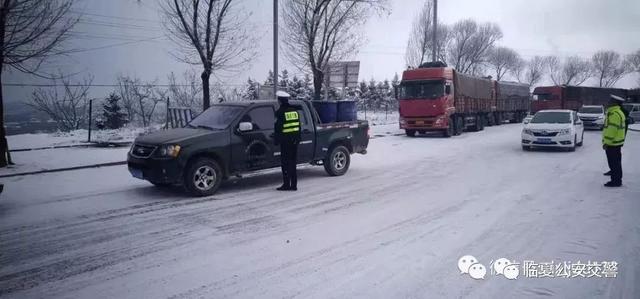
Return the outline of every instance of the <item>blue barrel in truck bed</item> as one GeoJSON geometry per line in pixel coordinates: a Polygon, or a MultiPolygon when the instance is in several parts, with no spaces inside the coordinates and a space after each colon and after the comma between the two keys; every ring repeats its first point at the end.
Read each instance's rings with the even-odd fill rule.
{"type": "Polygon", "coordinates": [[[313,106],[318,113],[321,123],[333,123],[338,121],[338,104],[334,101],[312,101],[313,106]]]}
{"type": "Polygon", "coordinates": [[[356,121],[357,119],[357,108],[356,101],[344,100],[346,101],[338,101],[337,104],[337,111],[338,109],[337,117],[337,121],[340,122],[345,122],[356,121]]]}

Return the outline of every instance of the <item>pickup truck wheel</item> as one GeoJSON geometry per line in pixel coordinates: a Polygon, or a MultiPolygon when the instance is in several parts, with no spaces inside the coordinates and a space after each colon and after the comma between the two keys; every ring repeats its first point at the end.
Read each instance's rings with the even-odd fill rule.
{"type": "Polygon", "coordinates": [[[223,177],[221,168],[218,163],[214,160],[206,158],[199,158],[188,166],[184,176],[184,187],[188,193],[194,196],[206,196],[214,194],[221,184],[223,177]]]}
{"type": "Polygon", "coordinates": [[[405,130],[406,135],[410,137],[414,137],[416,135],[416,131],[414,130],[405,130]]]}
{"type": "Polygon", "coordinates": [[[326,172],[331,176],[340,176],[344,175],[347,171],[350,165],[350,156],[349,151],[346,147],[342,146],[335,146],[330,152],[323,164],[326,172]]]}

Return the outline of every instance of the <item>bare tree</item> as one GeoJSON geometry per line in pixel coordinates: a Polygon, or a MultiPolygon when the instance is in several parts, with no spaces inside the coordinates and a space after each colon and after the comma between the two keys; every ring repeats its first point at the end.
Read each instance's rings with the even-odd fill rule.
{"type": "Polygon", "coordinates": [[[640,49],[636,51],[628,55],[627,55],[625,64],[626,63],[627,64],[632,72],[640,72],[640,49]]]}
{"type": "Polygon", "coordinates": [[[480,73],[482,64],[486,62],[488,54],[496,42],[502,38],[502,32],[498,25],[491,23],[478,24],[473,20],[468,19],[457,22],[451,27],[450,34],[450,41],[447,50],[448,63],[461,73],[480,73]]]}
{"type": "Polygon", "coordinates": [[[546,72],[546,68],[547,60],[543,57],[539,56],[535,56],[530,59],[525,61],[520,60],[520,64],[517,69],[516,76],[519,82],[527,84],[531,87],[541,81],[544,76],[546,72]]]}
{"type": "Polygon", "coordinates": [[[567,58],[561,63],[557,57],[553,56],[549,56],[547,59],[547,64],[552,81],[557,85],[571,85],[578,86],[582,84],[587,80],[593,76],[593,69],[591,63],[587,60],[578,56],[572,56],[567,58]]]}
{"type": "Polygon", "coordinates": [[[94,77],[90,76],[83,79],[83,81],[72,84],[68,78],[58,79],[52,79],[52,87],[38,88],[33,92],[31,102],[27,104],[37,110],[43,112],[56,122],[60,130],[64,131],[68,131],[80,129],[86,122],[88,115],[87,105],[89,100],[88,93],[94,77]]]}
{"type": "Polygon", "coordinates": [[[366,20],[371,12],[377,9],[382,11],[386,10],[387,0],[370,0],[366,1],[350,0],[286,0],[283,7],[284,31],[283,37],[286,48],[286,54],[292,64],[297,66],[303,71],[310,72],[313,77],[314,99],[319,100],[321,96],[321,92],[325,74],[328,70],[329,62],[341,60],[356,53],[363,40],[359,30],[366,20]]]}
{"type": "Polygon", "coordinates": [[[180,61],[194,65],[201,65],[203,69],[201,75],[203,94],[203,109],[207,109],[210,105],[210,77],[214,71],[236,71],[247,67],[249,63],[255,56],[254,48],[257,43],[247,32],[244,25],[247,18],[242,17],[240,13],[233,11],[233,0],[164,0],[163,8],[165,16],[164,24],[169,36],[177,45],[180,49],[181,55],[175,55],[180,61]]]}
{"type": "Polygon", "coordinates": [[[599,87],[613,87],[623,76],[629,72],[629,69],[621,57],[621,55],[613,51],[599,51],[592,56],[592,64],[595,75],[599,81],[599,87]]]}
{"type": "MultiPolygon", "coordinates": [[[[419,14],[414,20],[412,31],[408,42],[405,57],[407,67],[417,67],[426,62],[431,60],[431,56],[434,45],[432,36],[433,32],[433,0],[426,0],[419,14]]],[[[439,61],[446,61],[446,48],[449,34],[448,27],[444,24],[438,24],[437,33],[437,39],[438,47],[437,52],[439,61]]]]}
{"type": "Polygon", "coordinates": [[[201,96],[202,90],[202,86],[198,82],[197,74],[193,71],[184,71],[182,81],[178,81],[174,73],[171,73],[168,77],[169,86],[168,91],[168,95],[172,103],[177,106],[190,108],[198,112],[203,107],[197,103],[197,98],[201,96]]]}
{"type": "Polygon", "coordinates": [[[505,47],[495,47],[488,52],[487,59],[487,64],[491,70],[495,72],[497,81],[501,81],[507,73],[511,72],[513,74],[517,73],[519,68],[521,67],[521,59],[519,54],[515,50],[505,47]]]}
{"type": "Polygon", "coordinates": [[[141,122],[142,126],[146,127],[150,125],[156,108],[159,103],[165,100],[167,92],[154,87],[155,83],[143,82],[140,78],[121,75],[118,78],[118,93],[122,99],[123,106],[129,117],[129,122],[133,122],[137,117],[141,122]]]}
{"type": "Polygon", "coordinates": [[[4,167],[11,162],[9,154],[4,123],[4,107],[2,85],[2,72],[8,68],[30,74],[38,74],[41,67],[45,60],[55,55],[63,54],[62,44],[69,36],[69,31],[77,22],[79,18],[68,16],[75,0],[0,0],[0,60],[1,64],[0,69],[0,167],[4,167]]]}

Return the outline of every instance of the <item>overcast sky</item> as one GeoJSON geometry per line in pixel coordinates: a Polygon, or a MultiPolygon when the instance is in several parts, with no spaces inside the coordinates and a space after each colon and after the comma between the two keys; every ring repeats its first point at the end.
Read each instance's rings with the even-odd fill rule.
{"type": "MultiPolygon", "coordinates": [[[[640,48],[640,1],[634,0],[439,0],[439,17],[442,22],[450,24],[462,19],[470,18],[483,22],[495,22],[502,28],[505,37],[498,44],[516,49],[525,59],[535,55],[556,55],[560,56],[577,55],[588,57],[600,49],[610,49],[625,54],[640,48]]],[[[94,84],[113,84],[118,73],[140,76],[144,80],[157,80],[165,84],[167,75],[172,72],[180,74],[191,66],[177,62],[170,52],[176,49],[173,43],[165,39],[158,7],[159,0],[88,0],[78,0],[76,11],[84,11],[83,22],[73,29],[78,37],[69,44],[76,49],[85,50],[56,60],[49,68],[72,72],[94,75],[94,84]]],[[[352,59],[361,61],[360,80],[392,78],[395,73],[401,73],[404,65],[404,53],[413,20],[424,0],[390,0],[392,7],[390,15],[372,17],[362,31],[369,41],[352,59]]],[[[252,13],[251,22],[259,39],[259,55],[253,64],[239,75],[220,77],[227,85],[242,84],[248,76],[264,82],[266,74],[272,67],[272,0],[238,0],[238,8],[252,13]]],[[[10,100],[21,98],[30,93],[31,87],[7,87],[10,100]]],[[[6,77],[5,82],[20,83],[39,82],[34,79],[11,73],[6,77]]],[[[628,77],[619,83],[619,87],[633,87],[637,82],[635,78],[628,77]]],[[[95,88],[92,93],[96,96],[106,95],[111,88],[95,88]]],[[[281,56],[280,65],[296,72],[295,67],[288,64],[285,58],[281,56]]]]}

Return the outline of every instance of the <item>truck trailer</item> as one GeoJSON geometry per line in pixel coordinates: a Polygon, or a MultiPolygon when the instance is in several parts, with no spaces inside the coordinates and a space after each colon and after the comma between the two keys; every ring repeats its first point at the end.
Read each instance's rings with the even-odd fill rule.
{"type": "Polygon", "coordinates": [[[527,113],[529,106],[529,99],[528,86],[516,83],[504,82],[497,82],[486,78],[482,78],[459,73],[452,68],[446,67],[445,63],[427,63],[418,68],[404,71],[396,96],[399,102],[400,128],[405,130],[407,136],[413,136],[417,133],[423,133],[436,131],[441,132],[447,137],[460,134],[464,131],[482,131],[486,125],[500,124],[505,120],[521,121],[527,113]]]}
{"type": "Polygon", "coordinates": [[[606,106],[612,94],[625,98],[629,97],[629,91],[625,89],[611,88],[587,87],[561,85],[563,86],[546,86],[536,87],[533,92],[533,100],[531,103],[531,112],[534,113],[541,110],[550,109],[564,109],[577,110],[584,105],[599,105],[606,106]]]}

